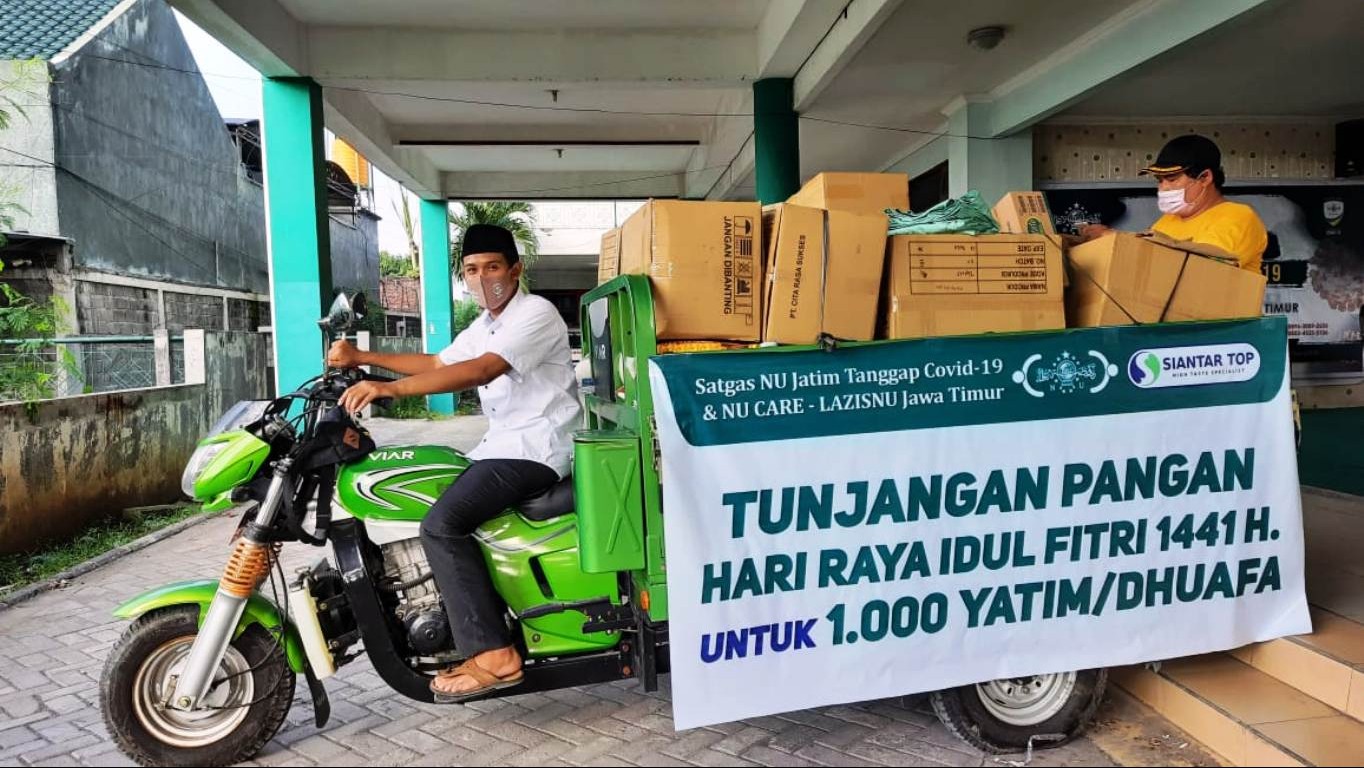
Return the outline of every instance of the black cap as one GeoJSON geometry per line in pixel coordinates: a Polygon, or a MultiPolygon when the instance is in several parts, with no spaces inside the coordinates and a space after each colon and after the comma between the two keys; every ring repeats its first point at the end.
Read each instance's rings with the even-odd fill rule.
{"type": "Polygon", "coordinates": [[[1161,150],[1154,163],[1141,170],[1139,174],[1164,175],[1182,173],[1195,177],[1207,170],[1212,170],[1216,176],[1221,166],[1221,156],[1219,148],[1212,140],[1200,135],[1190,134],[1171,139],[1161,150]]]}
{"type": "Polygon", "coordinates": [[[467,228],[463,234],[461,245],[461,259],[467,255],[486,253],[500,253],[504,255],[509,266],[514,265],[519,261],[519,254],[514,237],[510,231],[503,227],[487,224],[475,224],[467,228]]]}

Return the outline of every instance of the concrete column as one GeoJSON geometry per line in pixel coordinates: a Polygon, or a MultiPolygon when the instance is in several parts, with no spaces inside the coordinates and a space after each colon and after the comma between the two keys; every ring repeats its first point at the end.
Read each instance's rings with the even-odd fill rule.
{"type": "Polygon", "coordinates": [[[1031,189],[1033,184],[1032,149],[1032,132],[1029,127],[1009,136],[990,138],[990,104],[959,99],[946,110],[948,121],[949,195],[955,198],[972,189],[979,191],[985,203],[991,206],[1007,192],[1031,189]]]}
{"type": "Polygon", "coordinates": [[[185,384],[205,384],[207,380],[206,369],[206,334],[204,329],[184,329],[183,334],[183,351],[185,362],[185,384]]]}
{"type": "Polygon", "coordinates": [[[764,204],[783,202],[800,188],[800,168],[798,117],[793,105],[793,80],[789,78],[767,78],[754,82],[754,136],[756,189],[758,200],[764,204]]]}
{"type": "Polygon", "coordinates": [[[320,86],[309,78],[263,78],[263,139],[265,191],[276,392],[288,392],[322,371],[323,337],[316,321],[324,315],[331,298],[332,287],[321,91],[320,86]]]}
{"type": "Polygon", "coordinates": [[[172,382],[171,352],[169,334],[164,326],[153,331],[153,341],[155,380],[155,386],[169,386],[172,382]]]}
{"type": "MultiPolygon", "coordinates": [[[[421,252],[420,256],[422,329],[423,351],[435,355],[451,343],[453,336],[452,278],[448,212],[448,203],[443,200],[421,200],[420,206],[421,252]]],[[[456,397],[452,394],[428,395],[427,402],[430,411],[445,414],[454,414],[456,397]]]]}

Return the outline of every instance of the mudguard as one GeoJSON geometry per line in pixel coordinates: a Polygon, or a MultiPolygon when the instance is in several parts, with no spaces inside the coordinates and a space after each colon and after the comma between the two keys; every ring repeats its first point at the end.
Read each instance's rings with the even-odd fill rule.
{"type": "MultiPolygon", "coordinates": [[[[201,623],[218,588],[218,581],[207,579],[172,583],[144,593],[124,603],[113,612],[116,617],[131,620],[151,611],[183,605],[199,605],[201,623]]],[[[307,662],[297,630],[291,623],[286,625],[278,608],[268,599],[257,592],[249,598],[235,633],[234,638],[255,623],[273,634],[284,625],[283,642],[287,661],[292,671],[299,675],[307,672],[307,662]]]]}

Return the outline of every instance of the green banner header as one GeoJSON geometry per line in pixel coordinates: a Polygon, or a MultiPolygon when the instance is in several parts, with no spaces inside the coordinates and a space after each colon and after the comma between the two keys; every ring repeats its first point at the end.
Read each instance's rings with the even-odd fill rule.
{"type": "Polygon", "coordinates": [[[666,383],[682,434],[693,445],[699,446],[1026,421],[1269,402],[1284,386],[1287,361],[1287,322],[1282,316],[1249,320],[1119,327],[855,344],[831,350],[769,350],[656,356],[649,362],[666,383]]]}

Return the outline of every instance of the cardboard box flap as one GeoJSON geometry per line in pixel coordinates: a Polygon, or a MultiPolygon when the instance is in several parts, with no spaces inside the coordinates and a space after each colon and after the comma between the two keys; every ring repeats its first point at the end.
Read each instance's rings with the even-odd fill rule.
{"type": "Polygon", "coordinates": [[[1157,323],[1168,309],[1170,297],[1179,279],[1186,253],[1156,247],[1143,238],[1127,233],[1111,233],[1069,250],[1068,261],[1074,273],[1067,299],[1072,308],[1071,315],[1084,326],[1157,323]]]}
{"type": "Polygon", "coordinates": [[[1210,244],[1195,242],[1191,240],[1178,240],[1156,230],[1139,234],[1140,236],[1162,245],[1215,260],[1224,263],[1239,267],[1240,261],[1237,256],[1226,250],[1210,244]]]}

